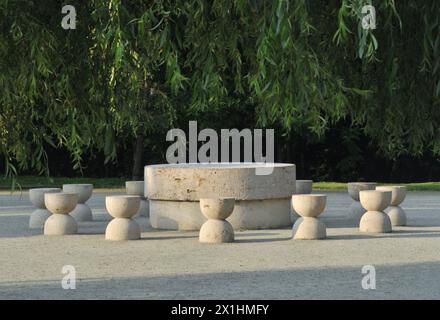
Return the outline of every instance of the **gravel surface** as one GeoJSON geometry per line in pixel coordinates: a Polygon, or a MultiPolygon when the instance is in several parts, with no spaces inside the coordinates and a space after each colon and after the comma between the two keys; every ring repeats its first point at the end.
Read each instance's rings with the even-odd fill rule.
{"type": "Polygon", "coordinates": [[[0,299],[384,299],[409,299],[440,298],[440,192],[410,192],[402,206],[407,211],[409,227],[395,227],[392,234],[372,235],[360,233],[353,222],[346,219],[346,211],[352,201],[345,192],[328,192],[327,208],[321,217],[327,226],[328,239],[319,241],[292,241],[290,229],[270,230],[253,230],[236,232],[236,242],[231,244],[209,245],[198,243],[198,232],[158,231],[148,227],[148,221],[141,221],[144,229],[141,241],[105,242],[103,234],[110,217],[104,209],[104,198],[110,192],[96,192],[88,202],[97,221],[79,224],[79,235],[51,237],[42,236],[40,231],[30,231],[27,226],[32,208],[26,193],[12,195],[3,191],[0,195],[0,299]],[[376,270],[376,290],[366,290],[361,287],[362,269],[366,265],[373,265],[376,270]],[[75,291],[62,289],[61,281],[64,276],[61,269],[67,264],[75,267],[77,279],[75,291]]]}

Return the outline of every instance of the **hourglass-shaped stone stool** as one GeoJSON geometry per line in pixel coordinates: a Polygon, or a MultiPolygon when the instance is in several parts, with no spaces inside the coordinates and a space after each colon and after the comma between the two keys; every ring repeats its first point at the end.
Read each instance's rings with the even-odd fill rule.
{"type": "Polygon", "coordinates": [[[305,195],[292,195],[292,201],[294,209],[301,217],[295,224],[292,231],[294,240],[307,240],[322,239],[326,238],[326,227],[324,223],[317,218],[325,209],[327,196],[319,194],[309,194],[305,195]]]}
{"type": "Polygon", "coordinates": [[[34,229],[39,228],[37,229],[42,229],[46,221],[52,214],[47,210],[45,203],[44,196],[46,193],[57,193],[61,192],[61,188],[35,188],[29,190],[29,197],[31,202],[37,209],[31,213],[29,221],[29,228],[34,229]]]}
{"type": "Polygon", "coordinates": [[[78,228],[77,223],[74,218],[68,214],[76,207],[79,197],[77,193],[67,193],[61,192],[63,193],[46,193],[44,197],[45,197],[45,204],[48,210],[53,214],[46,221],[44,227],[44,235],[61,235],[76,234],[78,228]]]}
{"type": "Polygon", "coordinates": [[[387,208],[391,201],[392,192],[390,191],[369,190],[359,191],[361,205],[368,211],[364,213],[360,221],[359,228],[361,232],[378,233],[388,233],[392,231],[392,227],[390,219],[387,214],[382,211],[387,208]]]}
{"type": "MultiPolygon", "coordinates": [[[[296,189],[295,194],[310,194],[312,191],[313,185],[313,181],[311,180],[296,180],[296,189]]],[[[301,218],[300,217],[297,212],[293,209],[293,204],[291,200],[290,210],[291,216],[292,223],[296,221],[301,218]]]]}
{"type": "Polygon", "coordinates": [[[405,186],[380,186],[375,188],[376,190],[383,191],[392,191],[391,202],[389,208],[386,212],[390,218],[392,226],[404,226],[407,224],[407,220],[405,211],[399,206],[404,200],[406,196],[407,190],[405,186]]]}
{"type": "Polygon", "coordinates": [[[358,224],[362,216],[367,210],[363,208],[360,202],[359,192],[366,190],[374,190],[378,183],[372,182],[351,182],[347,184],[348,192],[350,196],[354,201],[350,206],[348,212],[348,218],[354,220],[358,224]]]}
{"type": "Polygon", "coordinates": [[[119,195],[121,196],[106,196],[106,206],[107,210],[114,219],[107,225],[105,236],[105,240],[136,240],[140,238],[141,233],[139,224],[132,218],[138,212],[140,204],[140,196],[119,195]]]}
{"type": "Polygon", "coordinates": [[[204,216],[208,219],[201,227],[199,235],[199,241],[203,243],[219,243],[234,242],[234,231],[232,226],[226,219],[233,213],[235,202],[235,198],[220,198],[218,199],[200,199],[200,209],[204,216]]]}
{"type": "Polygon", "coordinates": [[[149,217],[149,205],[148,201],[145,197],[145,182],[143,181],[126,181],[125,183],[126,187],[126,191],[127,195],[133,195],[138,196],[141,198],[140,203],[140,207],[138,211],[134,217],[136,218],[139,217],[149,217]]]}
{"type": "Polygon", "coordinates": [[[91,197],[93,190],[93,184],[63,184],[63,192],[72,193],[77,193],[79,196],[78,204],[75,208],[70,214],[77,222],[89,221],[93,221],[93,217],[92,212],[90,208],[85,202],[91,197]]]}

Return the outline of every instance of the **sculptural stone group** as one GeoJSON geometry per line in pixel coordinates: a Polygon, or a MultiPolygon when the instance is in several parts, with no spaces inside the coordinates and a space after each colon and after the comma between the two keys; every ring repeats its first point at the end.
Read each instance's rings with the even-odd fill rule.
{"type": "Polygon", "coordinates": [[[69,193],[61,192],[59,193],[46,193],[44,197],[45,201],[45,205],[52,214],[46,221],[44,225],[44,235],[64,235],[73,234],[77,233],[78,227],[77,223],[73,217],[68,214],[73,211],[77,205],[79,197],[77,193],[69,193]]]}
{"type": "Polygon", "coordinates": [[[141,233],[139,224],[132,218],[139,212],[141,196],[122,195],[120,196],[106,196],[106,207],[111,216],[115,218],[107,225],[105,233],[105,239],[110,240],[135,240],[140,238],[141,233]]]}
{"type": "MultiPolygon", "coordinates": [[[[31,201],[37,209],[30,215],[29,228],[43,228],[44,235],[65,235],[77,233],[79,223],[93,221],[93,213],[86,203],[93,193],[93,184],[64,184],[62,190],[58,188],[39,188],[29,190],[29,196],[31,201]]],[[[379,186],[374,182],[352,182],[347,184],[348,193],[354,201],[348,210],[348,218],[353,219],[358,223],[360,232],[377,233],[384,233],[391,232],[393,226],[404,226],[407,222],[406,213],[400,206],[406,195],[406,188],[402,186],[379,186]]],[[[126,195],[107,196],[105,202],[107,210],[113,218],[107,225],[105,233],[105,240],[135,240],[141,238],[141,227],[136,219],[149,217],[149,201],[146,197],[147,189],[144,181],[126,181],[126,195]]],[[[296,240],[307,240],[324,239],[327,235],[326,226],[318,217],[326,208],[327,196],[323,194],[312,194],[313,180],[296,180],[295,187],[295,192],[291,197],[291,204],[290,217],[294,222],[292,230],[292,238],[296,240]]],[[[198,202],[200,212],[204,218],[199,231],[199,242],[204,243],[214,243],[233,242],[235,238],[234,233],[234,225],[229,221],[234,221],[234,213],[237,209],[241,215],[240,202],[233,197],[219,197],[201,197],[198,202]]]]}

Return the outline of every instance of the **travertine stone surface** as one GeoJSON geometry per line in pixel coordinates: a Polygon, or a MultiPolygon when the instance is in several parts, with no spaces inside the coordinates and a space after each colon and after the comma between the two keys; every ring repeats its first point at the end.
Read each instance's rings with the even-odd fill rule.
{"type": "Polygon", "coordinates": [[[378,183],[374,182],[351,182],[347,184],[347,189],[350,196],[354,201],[350,206],[348,210],[348,218],[358,223],[359,223],[362,216],[366,211],[362,206],[359,201],[359,192],[365,190],[374,190],[378,183]]]}
{"type": "Polygon", "coordinates": [[[232,213],[234,209],[235,199],[233,198],[222,198],[218,199],[200,199],[200,205],[201,211],[205,218],[210,219],[224,220],[228,218],[232,213]]]}
{"type": "MultiPolygon", "coordinates": [[[[290,204],[290,197],[285,199],[256,200],[252,201],[236,201],[232,215],[227,219],[231,224],[235,230],[246,229],[271,229],[287,227],[292,224],[289,212],[290,204]]],[[[199,205],[199,201],[170,201],[150,200],[150,223],[153,228],[175,230],[199,230],[201,226],[206,220],[200,211],[199,205]]]]}
{"type": "Polygon", "coordinates": [[[296,240],[317,240],[326,238],[326,227],[324,223],[320,220],[316,218],[308,217],[300,217],[301,221],[293,230],[293,238],[296,240]]]}
{"type": "Polygon", "coordinates": [[[78,193],[73,193],[61,192],[59,193],[46,193],[44,197],[46,206],[49,211],[54,214],[58,214],[65,215],[69,213],[76,207],[78,200],[78,193]]]}
{"type": "Polygon", "coordinates": [[[391,198],[390,206],[397,206],[401,204],[404,200],[406,196],[407,192],[407,188],[404,186],[379,186],[375,188],[377,189],[375,190],[382,191],[389,191],[392,193],[391,198]]]}
{"type": "Polygon", "coordinates": [[[386,212],[390,218],[392,226],[403,226],[407,225],[407,219],[405,211],[399,206],[404,200],[406,196],[407,192],[407,188],[404,186],[380,186],[375,188],[376,190],[383,191],[391,191],[392,193],[391,202],[389,207],[386,212]]]}
{"type": "Polygon", "coordinates": [[[68,235],[77,233],[78,227],[76,222],[74,218],[68,215],[57,214],[59,215],[53,215],[49,217],[46,221],[44,228],[44,235],[68,235]]]}
{"type": "Polygon", "coordinates": [[[45,223],[44,228],[44,235],[63,235],[76,234],[78,228],[77,223],[74,218],[68,214],[76,207],[79,197],[77,193],[70,193],[62,192],[60,193],[46,193],[44,197],[45,199],[45,204],[47,208],[53,215],[48,218],[45,223]]]}
{"type": "Polygon", "coordinates": [[[365,190],[374,190],[378,183],[374,182],[349,182],[351,183],[347,183],[347,187],[349,195],[351,196],[353,200],[358,201],[360,201],[359,192],[365,190]]]}
{"type": "Polygon", "coordinates": [[[220,198],[218,199],[200,199],[200,209],[203,215],[208,219],[202,226],[199,233],[199,241],[203,243],[217,243],[234,242],[234,231],[230,223],[224,219],[228,218],[233,213],[235,200],[234,198],[220,198]]]}
{"type": "Polygon", "coordinates": [[[41,229],[44,227],[45,221],[52,215],[47,209],[44,202],[44,193],[54,193],[61,192],[61,188],[34,188],[29,190],[29,198],[32,203],[37,209],[31,213],[29,221],[29,228],[34,229],[41,229]]]}
{"type": "MultiPolygon", "coordinates": [[[[313,181],[311,180],[296,180],[296,189],[295,194],[310,194],[312,191],[313,185],[313,181]]],[[[293,207],[293,203],[292,203],[290,208],[291,214],[291,221],[294,222],[301,217],[294,211],[293,207]]]]}
{"type": "Polygon", "coordinates": [[[246,163],[193,164],[150,165],[145,167],[145,175],[147,198],[151,200],[197,201],[201,198],[210,198],[233,197],[237,200],[248,200],[288,198],[295,193],[295,186],[296,176],[294,164],[275,163],[272,174],[268,175],[256,175],[256,168],[263,167],[258,164],[246,163]]]}
{"type": "Polygon", "coordinates": [[[388,191],[368,190],[366,191],[360,191],[360,197],[361,205],[368,211],[382,211],[390,205],[392,192],[388,191]]]}
{"type": "Polygon", "coordinates": [[[318,194],[311,194],[307,195],[292,195],[292,201],[295,211],[301,216],[294,225],[292,231],[293,239],[298,240],[307,240],[322,239],[326,238],[326,228],[324,223],[316,218],[325,210],[327,196],[318,194]]]}
{"type": "Polygon", "coordinates": [[[128,195],[134,195],[139,196],[142,198],[140,199],[145,199],[145,182],[143,181],[126,181],[125,183],[127,196],[128,195]]]}
{"type": "Polygon", "coordinates": [[[133,195],[140,196],[141,198],[140,207],[138,211],[134,217],[136,218],[141,217],[149,217],[149,205],[148,201],[145,197],[145,182],[143,181],[126,181],[125,186],[126,184],[126,191],[127,195],[133,195]]]}
{"type": "Polygon", "coordinates": [[[78,198],[78,203],[82,203],[83,204],[88,200],[89,200],[93,192],[93,184],[63,184],[63,192],[72,193],[78,193],[79,199],[78,198]]]}
{"type": "Polygon", "coordinates": [[[107,240],[119,241],[126,240],[136,240],[140,238],[140,226],[135,220],[127,218],[115,218],[108,224],[106,229],[105,238],[107,240]]]}
{"type": "Polygon", "coordinates": [[[362,205],[367,211],[361,218],[359,228],[361,232],[378,233],[387,233],[392,231],[392,227],[390,219],[387,214],[384,213],[383,210],[388,207],[391,201],[391,197],[392,193],[390,191],[364,190],[359,193],[360,197],[360,201],[362,205]]]}
{"type": "Polygon", "coordinates": [[[200,230],[199,239],[200,243],[226,243],[234,241],[234,231],[231,225],[228,221],[224,220],[220,220],[208,219],[202,226],[200,230]]]}
{"type": "Polygon", "coordinates": [[[295,211],[302,217],[312,217],[314,218],[320,215],[324,211],[326,204],[326,200],[327,196],[319,194],[311,194],[309,195],[293,195],[292,200],[295,211]]]}
{"type": "Polygon", "coordinates": [[[79,197],[78,203],[74,210],[69,214],[78,222],[89,221],[93,221],[93,216],[92,212],[90,208],[86,203],[92,195],[93,191],[93,184],[63,184],[63,192],[73,193],[77,193],[79,197]]]}
{"type": "Polygon", "coordinates": [[[406,226],[407,224],[407,219],[405,211],[399,206],[391,206],[387,209],[386,213],[390,219],[392,226],[406,226]]]}
{"type": "Polygon", "coordinates": [[[118,241],[123,240],[135,240],[140,238],[140,233],[141,233],[139,225],[132,217],[139,211],[141,196],[122,195],[118,196],[106,196],[106,209],[114,219],[106,226],[105,239],[118,241]]]}
{"type": "Polygon", "coordinates": [[[29,189],[29,196],[30,200],[35,207],[41,209],[46,209],[44,194],[47,193],[57,193],[61,192],[61,188],[32,188],[34,189],[29,189]]]}
{"type": "Polygon", "coordinates": [[[200,198],[220,198],[231,197],[236,199],[236,206],[233,214],[229,219],[234,229],[256,229],[285,227],[291,225],[290,210],[290,200],[296,189],[295,184],[296,176],[294,164],[285,164],[277,163],[273,164],[273,173],[268,175],[257,175],[256,170],[266,166],[255,163],[225,163],[193,164],[177,164],[153,165],[145,167],[146,195],[149,200],[151,225],[155,228],[166,229],[193,230],[199,230],[205,219],[198,208],[198,202],[200,198]]]}

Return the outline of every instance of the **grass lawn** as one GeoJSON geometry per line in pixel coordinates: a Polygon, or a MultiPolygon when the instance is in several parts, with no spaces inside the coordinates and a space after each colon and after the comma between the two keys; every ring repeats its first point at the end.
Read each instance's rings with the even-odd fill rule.
{"type": "MultiPolygon", "coordinates": [[[[62,187],[63,184],[74,184],[89,183],[93,184],[95,188],[125,188],[125,181],[130,180],[129,178],[91,178],[81,177],[73,178],[59,177],[55,177],[27,176],[18,176],[16,182],[17,180],[17,184],[14,189],[25,189],[43,187],[62,187]]],[[[9,179],[0,178],[0,189],[7,190],[11,190],[12,181],[9,179]]]]}
{"type": "MultiPolygon", "coordinates": [[[[407,186],[408,190],[415,191],[440,191],[440,182],[424,182],[422,183],[384,183],[381,185],[402,185],[407,186]]],[[[336,182],[317,182],[313,184],[313,188],[319,190],[319,189],[324,190],[346,190],[347,188],[346,183],[336,182]]]]}
{"type": "MultiPolygon", "coordinates": [[[[125,181],[130,180],[130,178],[93,178],[79,177],[75,178],[57,177],[52,177],[50,178],[38,176],[21,176],[17,178],[17,184],[14,189],[25,189],[43,187],[60,187],[65,183],[89,183],[93,184],[95,188],[125,188],[125,181]]],[[[408,187],[408,190],[417,191],[440,191],[440,182],[426,182],[422,183],[409,183],[395,184],[396,185],[404,185],[408,187]]],[[[346,190],[346,183],[338,182],[315,182],[312,187],[317,190],[346,190]]],[[[12,185],[10,179],[0,178],[0,190],[10,190],[12,185]]],[[[387,183],[389,185],[393,185],[393,184],[387,183]]]]}

